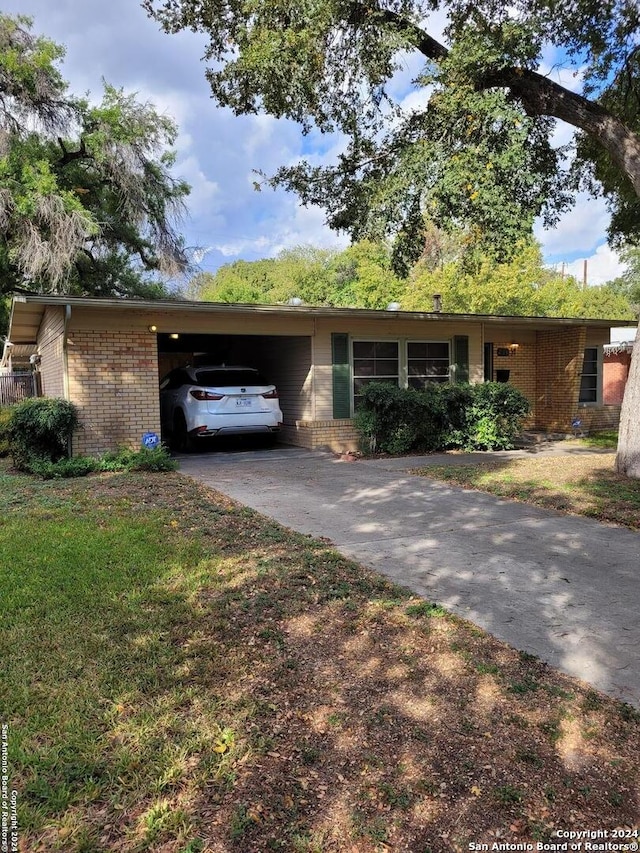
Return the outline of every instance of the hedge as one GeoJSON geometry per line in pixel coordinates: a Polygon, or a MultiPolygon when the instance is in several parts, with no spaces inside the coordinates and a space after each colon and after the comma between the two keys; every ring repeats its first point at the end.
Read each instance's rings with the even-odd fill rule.
{"type": "Polygon", "coordinates": [[[511,448],[530,409],[529,401],[519,390],[505,383],[487,383],[475,385],[430,384],[424,390],[402,389],[394,385],[373,382],[365,387],[354,422],[359,434],[361,449],[366,453],[401,454],[411,452],[424,452],[457,448],[468,450],[491,450],[511,448]]]}

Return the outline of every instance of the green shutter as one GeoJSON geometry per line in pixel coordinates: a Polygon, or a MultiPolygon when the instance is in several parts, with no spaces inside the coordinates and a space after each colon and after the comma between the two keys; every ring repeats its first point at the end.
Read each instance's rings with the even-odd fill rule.
{"type": "Polygon", "coordinates": [[[351,416],[350,391],[349,348],[348,335],[344,333],[332,333],[331,337],[332,341],[333,390],[333,419],[349,418],[351,416]]]}
{"type": "Polygon", "coordinates": [[[468,336],[455,336],[453,340],[453,352],[454,356],[453,373],[453,381],[457,384],[469,383],[469,340],[468,336]]]}

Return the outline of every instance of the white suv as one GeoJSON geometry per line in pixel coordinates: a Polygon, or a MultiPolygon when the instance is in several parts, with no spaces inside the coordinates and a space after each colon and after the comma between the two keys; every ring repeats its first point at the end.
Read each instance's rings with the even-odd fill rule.
{"type": "Polygon", "coordinates": [[[173,448],[177,450],[186,451],[194,449],[198,441],[213,436],[252,433],[277,434],[282,424],[283,417],[276,387],[265,380],[257,370],[246,366],[214,366],[188,367],[174,369],[160,382],[160,402],[163,436],[168,437],[173,448]]]}

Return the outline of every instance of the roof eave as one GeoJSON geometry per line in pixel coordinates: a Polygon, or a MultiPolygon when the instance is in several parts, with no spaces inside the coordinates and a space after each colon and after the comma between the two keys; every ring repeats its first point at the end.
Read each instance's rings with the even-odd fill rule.
{"type": "MultiPolygon", "coordinates": [[[[19,294],[14,297],[10,322],[11,335],[16,338],[15,343],[32,344],[37,336],[37,331],[46,307],[68,305],[72,308],[91,308],[151,312],[214,313],[273,315],[344,318],[349,317],[375,320],[421,320],[435,322],[483,323],[496,326],[505,325],[527,327],[587,326],[607,329],[617,326],[636,326],[635,321],[553,317],[467,314],[455,314],[439,312],[421,312],[355,308],[341,308],[321,306],[262,305],[246,303],[226,303],[198,302],[183,300],[150,300],[19,294]],[[22,304],[41,308],[34,312],[29,321],[22,325],[17,324],[16,307],[22,304]]],[[[19,308],[17,313],[22,314],[19,308]]]]}

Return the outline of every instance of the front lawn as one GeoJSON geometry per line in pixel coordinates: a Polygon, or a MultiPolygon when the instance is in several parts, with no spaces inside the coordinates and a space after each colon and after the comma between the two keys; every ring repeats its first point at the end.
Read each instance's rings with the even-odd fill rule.
{"type": "Polygon", "coordinates": [[[412,472],[464,487],[478,489],[505,498],[615,523],[640,530],[640,480],[632,480],[614,472],[614,454],[586,452],[582,449],[572,452],[568,444],[569,452],[564,455],[541,456],[507,459],[488,456],[483,461],[466,464],[444,465],[427,465],[412,472]]]}
{"type": "Polygon", "coordinates": [[[640,794],[640,713],[558,673],[530,655],[518,653],[433,604],[418,599],[342,557],[322,543],[289,531],[178,474],[104,474],[81,480],[42,482],[9,473],[0,468],[1,718],[7,729],[9,790],[17,790],[20,851],[78,853],[197,853],[283,851],[290,853],[401,851],[419,853],[468,850],[471,843],[549,841],[554,830],[638,826],[640,794]]]}

